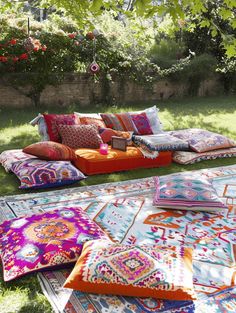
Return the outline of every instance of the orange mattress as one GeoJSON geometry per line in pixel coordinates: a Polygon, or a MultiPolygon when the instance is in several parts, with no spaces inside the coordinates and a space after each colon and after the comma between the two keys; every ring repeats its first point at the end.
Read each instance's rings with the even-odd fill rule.
{"type": "Polygon", "coordinates": [[[172,153],[170,151],[160,152],[157,158],[154,159],[144,158],[141,152],[135,147],[127,147],[127,151],[125,152],[118,150],[113,149],[109,147],[108,155],[102,155],[99,153],[99,149],[90,149],[82,148],[75,150],[76,156],[77,154],[77,159],[73,161],[73,164],[85,174],[89,175],[106,173],[110,173],[120,171],[129,170],[139,168],[144,168],[159,167],[171,164],[172,157],[172,153]]]}

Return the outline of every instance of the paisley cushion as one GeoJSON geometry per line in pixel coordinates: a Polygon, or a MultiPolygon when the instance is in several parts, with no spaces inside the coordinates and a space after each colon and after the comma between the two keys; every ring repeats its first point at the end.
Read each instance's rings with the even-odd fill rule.
{"type": "Polygon", "coordinates": [[[61,139],[58,130],[58,125],[62,125],[60,124],[67,125],[74,125],[79,124],[78,120],[75,114],[43,114],[47,127],[49,139],[52,141],[59,142],[61,142],[61,139]]]}
{"type": "Polygon", "coordinates": [[[76,158],[76,156],[73,150],[69,147],[65,145],[56,142],[50,141],[43,141],[45,142],[40,142],[32,144],[28,146],[23,149],[23,152],[36,156],[41,159],[46,160],[56,160],[54,161],[66,160],[70,161],[76,158]]]}
{"type": "Polygon", "coordinates": [[[17,218],[3,222],[0,226],[0,251],[3,267],[5,281],[9,281],[16,278],[31,272],[49,268],[56,267],[75,262],[81,253],[83,243],[88,240],[102,238],[106,237],[103,231],[89,217],[80,207],[63,207],[62,208],[49,212],[30,216],[30,217],[17,218]]]}
{"type": "Polygon", "coordinates": [[[97,126],[95,125],[76,125],[72,126],[64,125],[59,125],[58,128],[62,139],[62,143],[74,149],[83,148],[95,148],[93,149],[99,148],[99,147],[102,142],[102,140],[98,132],[97,126]]]}
{"type": "Polygon", "coordinates": [[[85,292],[100,294],[107,294],[131,296],[144,297],[152,297],[160,299],[191,300],[195,298],[193,289],[192,268],[192,250],[188,248],[182,247],[150,245],[143,245],[139,246],[133,245],[127,245],[100,240],[87,241],[84,245],[82,253],[75,266],[65,283],[64,287],[85,292]]]}
{"type": "Polygon", "coordinates": [[[188,141],[190,148],[194,151],[199,153],[214,150],[233,147],[234,146],[236,146],[236,142],[235,142],[231,139],[230,139],[225,136],[207,130],[199,129],[182,129],[184,130],[171,131],[170,133],[171,135],[183,140],[188,141]]]}
{"type": "Polygon", "coordinates": [[[227,209],[227,207],[221,200],[218,196],[211,182],[197,174],[189,173],[181,173],[164,176],[154,177],[156,192],[154,198],[154,203],[157,207],[175,209],[201,211],[218,211],[223,209],[227,209]]]}
{"type": "Polygon", "coordinates": [[[38,159],[34,158],[36,159],[31,159],[14,163],[12,167],[12,170],[19,179],[20,179],[21,183],[20,189],[33,188],[39,188],[54,187],[73,183],[80,180],[85,178],[84,174],[73,166],[70,161],[47,161],[38,159]]]}

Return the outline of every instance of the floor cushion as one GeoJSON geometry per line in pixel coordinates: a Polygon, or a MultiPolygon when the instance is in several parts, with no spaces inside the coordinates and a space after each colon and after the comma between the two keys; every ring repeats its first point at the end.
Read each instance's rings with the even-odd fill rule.
{"type": "Polygon", "coordinates": [[[60,186],[69,184],[86,178],[82,172],[76,168],[68,161],[50,161],[42,160],[35,158],[36,159],[31,159],[14,163],[12,167],[12,171],[19,179],[21,183],[19,189],[34,188],[43,188],[60,186]]]}
{"type": "Polygon", "coordinates": [[[4,222],[0,226],[0,251],[3,267],[5,281],[9,281],[16,278],[31,272],[41,270],[47,268],[62,267],[69,263],[74,263],[78,258],[82,250],[82,247],[85,241],[93,239],[107,238],[104,232],[89,217],[80,207],[63,207],[62,208],[47,212],[26,217],[12,219],[4,222]]]}
{"type": "Polygon", "coordinates": [[[84,292],[99,294],[109,294],[126,296],[147,297],[152,297],[160,299],[183,300],[192,300],[196,298],[193,287],[192,249],[183,247],[150,245],[127,245],[100,240],[89,241],[84,244],[83,250],[72,272],[65,282],[64,287],[70,288],[84,292]]]}
{"type": "Polygon", "coordinates": [[[77,159],[73,161],[73,164],[85,174],[88,175],[107,173],[117,172],[118,171],[129,170],[137,168],[145,168],[158,167],[167,165],[171,164],[171,152],[167,151],[159,153],[158,157],[154,159],[144,158],[142,154],[138,148],[128,146],[126,152],[110,148],[109,146],[107,155],[102,155],[99,153],[99,149],[79,149],[75,150],[76,156],[77,154],[77,159]]]}
{"type": "Polygon", "coordinates": [[[13,164],[20,161],[24,161],[29,159],[33,159],[37,157],[26,153],[21,150],[23,149],[15,149],[13,150],[9,150],[3,151],[0,155],[0,163],[8,173],[10,170],[11,172],[13,164]]]}

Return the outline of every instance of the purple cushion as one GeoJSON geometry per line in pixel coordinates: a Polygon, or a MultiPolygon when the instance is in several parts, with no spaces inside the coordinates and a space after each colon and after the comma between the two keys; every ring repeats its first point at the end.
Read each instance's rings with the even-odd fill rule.
{"type": "Polygon", "coordinates": [[[84,174],[76,168],[68,161],[48,161],[37,159],[30,159],[21,162],[21,161],[14,163],[12,167],[12,170],[19,179],[21,183],[19,189],[32,188],[42,188],[59,186],[72,183],[80,180],[85,178],[84,174]]]}
{"type": "Polygon", "coordinates": [[[206,179],[201,177],[200,175],[184,173],[185,174],[174,174],[161,177],[154,177],[156,191],[153,203],[157,206],[163,208],[200,211],[218,211],[227,208],[218,196],[211,182],[206,179]]]}
{"type": "Polygon", "coordinates": [[[107,239],[105,233],[89,217],[80,207],[65,207],[53,211],[41,214],[33,215],[29,217],[17,218],[6,221],[0,225],[0,250],[4,274],[4,280],[7,281],[14,279],[31,272],[41,270],[47,268],[58,267],[70,263],[75,262],[81,254],[83,243],[88,240],[103,238],[107,239]]]}
{"type": "Polygon", "coordinates": [[[13,164],[19,161],[22,161],[35,158],[37,157],[23,152],[22,149],[15,149],[13,150],[9,150],[3,151],[0,155],[0,162],[7,172],[11,171],[12,169],[13,164]]]}

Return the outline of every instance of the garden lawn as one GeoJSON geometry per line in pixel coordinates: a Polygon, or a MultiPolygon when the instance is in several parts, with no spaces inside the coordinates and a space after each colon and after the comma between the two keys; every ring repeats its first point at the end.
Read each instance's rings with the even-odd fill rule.
{"type": "MultiPolygon", "coordinates": [[[[164,126],[164,130],[180,129],[193,127],[202,128],[217,132],[228,136],[236,140],[236,96],[225,97],[220,97],[180,99],[164,101],[156,103],[160,110],[159,116],[164,126]]],[[[74,111],[81,112],[106,112],[133,111],[143,109],[152,105],[148,104],[113,107],[105,106],[81,108],[75,105],[65,108],[36,108],[32,107],[25,109],[10,109],[8,108],[0,109],[0,152],[9,149],[23,148],[27,145],[39,140],[37,129],[28,124],[39,112],[47,111],[51,113],[69,113],[74,111]]],[[[0,276],[0,313],[7,313],[20,312],[25,313],[31,312],[38,313],[45,313],[52,312],[50,305],[42,293],[35,274],[33,274],[9,283],[3,283],[2,276],[0,276]]],[[[228,158],[201,162],[191,165],[184,166],[175,164],[167,167],[151,169],[138,169],[134,171],[130,171],[105,175],[92,176],[81,182],[72,186],[91,185],[145,177],[157,175],[163,175],[175,172],[207,168],[235,164],[236,158],[228,158]]],[[[19,182],[13,174],[6,173],[2,167],[0,167],[0,196],[23,193],[26,192],[18,190],[19,182]]]]}

